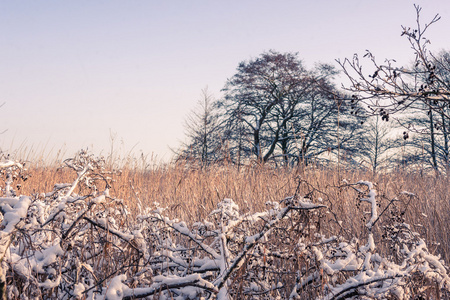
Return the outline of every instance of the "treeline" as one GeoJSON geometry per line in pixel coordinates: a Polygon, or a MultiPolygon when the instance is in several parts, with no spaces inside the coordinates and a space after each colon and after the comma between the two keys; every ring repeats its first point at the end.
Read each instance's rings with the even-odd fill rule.
{"type": "Polygon", "coordinates": [[[224,96],[217,100],[205,88],[196,109],[186,119],[186,141],[177,152],[177,159],[203,165],[224,162],[240,165],[255,162],[289,166],[300,164],[318,163],[323,164],[337,163],[360,168],[369,168],[375,172],[381,168],[410,167],[431,168],[437,171],[446,171],[449,165],[450,97],[450,52],[442,51],[436,54],[429,51],[426,46],[429,42],[424,36],[428,27],[439,20],[438,15],[424,27],[420,23],[420,7],[415,6],[418,19],[416,29],[404,28],[402,34],[410,42],[416,62],[408,67],[398,67],[393,59],[379,64],[368,50],[361,61],[356,53],[352,59],[338,60],[339,70],[329,64],[317,64],[311,70],[305,67],[297,53],[282,53],[272,50],[250,60],[241,62],[233,76],[227,80],[222,91],[224,96]],[[337,79],[344,79],[346,83],[336,84],[337,79]]]}

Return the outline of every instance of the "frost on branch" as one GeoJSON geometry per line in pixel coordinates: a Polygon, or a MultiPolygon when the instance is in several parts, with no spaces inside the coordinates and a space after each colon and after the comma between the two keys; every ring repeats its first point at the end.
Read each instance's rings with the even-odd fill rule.
{"type": "MultiPolygon", "coordinates": [[[[351,298],[408,299],[413,295],[437,295],[447,298],[450,281],[446,264],[428,251],[425,241],[401,220],[382,220],[383,213],[396,204],[391,202],[381,210],[373,183],[361,182],[344,187],[353,190],[367,217],[361,225],[366,231],[364,240],[345,238],[338,229],[333,227],[328,208],[309,193],[307,198],[296,195],[280,201],[268,202],[264,211],[242,214],[237,204],[231,199],[225,199],[203,220],[187,221],[168,217],[165,209],[158,204],[142,209],[134,216],[121,201],[108,193],[113,181],[102,160],[81,151],[75,158],[66,161],[66,166],[75,172],[75,179],[71,184],[55,184],[54,190],[45,194],[18,197],[11,188],[4,190],[5,197],[0,198],[1,214],[3,218],[0,229],[0,242],[3,290],[7,299],[191,299],[340,299],[351,298]]],[[[13,181],[6,181],[5,185],[13,186],[13,181]]]]}
{"type": "Polygon", "coordinates": [[[377,244],[374,238],[373,227],[380,217],[377,210],[376,193],[372,183],[360,181],[356,185],[366,187],[367,192],[355,187],[359,194],[359,201],[368,202],[370,206],[370,217],[369,222],[365,224],[367,231],[367,240],[361,243],[355,239],[348,241],[342,238],[324,240],[319,244],[302,247],[302,254],[308,258],[310,264],[315,265],[315,269],[310,275],[297,278],[297,283],[291,294],[290,298],[305,298],[305,291],[309,295],[315,291],[317,299],[346,299],[355,297],[359,299],[411,299],[411,296],[422,296],[432,294],[438,299],[444,295],[449,298],[450,279],[445,263],[436,256],[429,253],[425,242],[417,233],[413,232],[408,224],[395,221],[384,226],[384,232],[383,237],[390,246],[390,252],[382,253],[377,251],[377,244]],[[322,289],[319,293],[313,285],[321,285],[322,289]]]}

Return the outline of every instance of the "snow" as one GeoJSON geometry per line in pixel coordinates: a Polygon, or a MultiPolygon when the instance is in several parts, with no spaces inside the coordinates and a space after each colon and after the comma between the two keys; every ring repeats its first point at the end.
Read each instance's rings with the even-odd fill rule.
{"type": "Polygon", "coordinates": [[[371,217],[369,221],[366,225],[366,227],[370,230],[376,221],[378,217],[377,207],[377,203],[375,198],[376,196],[376,191],[377,190],[373,189],[373,184],[370,182],[364,181],[360,181],[357,183],[364,185],[365,185],[369,188],[368,197],[366,198],[361,198],[360,202],[361,201],[369,202],[371,205],[371,217]]]}
{"type": "Polygon", "coordinates": [[[63,256],[64,252],[61,248],[59,243],[57,240],[57,244],[54,245],[48,248],[41,252],[36,252],[35,256],[36,260],[36,264],[33,266],[36,272],[43,272],[44,270],[43,268],[53,263],[57,260],[58,257],[63,256]]]}
{"type": "Polygon", "coordinates": [[[107,189],[103,191],[94,189],[91,194],[76,195],[76,186],[83,184],[94,186],[97,171],[90,173],[99,164],[84,157],[86,164],[76,165],[77,180],[70,184],[57,184],[51,193],[42,193],[40,197],[14,196],[15,192],[10,190],[10,195],[0,199],[3,216],[0,230],[1,278],[12,278],[23,284],[19,286],[8,285],[8,295],[44,295],[49,299],[129,299],[135,298],[184,299],[235,299],[241,290],[249,298],[293,299],[298,298],[309,299],[311,295],[323,300],[344,297],[353,293],[371,298],[388,298],[394,295],[404,300],[412,294],[411,282],[418,274],[441,289],[445,295],[450,295],[450,281],[447,264],[428,250],[426,242],[405,223],[394,222],[382,225],[389,226],[400,238],[391,241],[395,252],[386,252],[378,240],[383,221],[378,212],[376,185],[366,181],[355,182],[362,206],[370,206],[370,220],[365,224],[360,224],[364,231],[358,238],[346,236],[318,224],[325,214],[316,213],[323,209],[330,210],[322,198],[317,203],[298,195],[266,203],[266,210],[252,213],[243,213],[232,199],[226,198],[202,221],[172,219],[165,215],[166,210],[155,204],[155,208],[143,208],[137,217],[133,218],[121,200],[112,198],[107,189]]]}
{"type": "Polygon", "coordinates": [[[217,295],[217,298],[215,299],[220,300],[230,300],[230,299],[227,288],[225,287],[223,287],[223,289],[222,287],[217,295]]]}
{"type": "Polygon", "coordinates": [[[59,286],[61,281],[61,276],[58,276],[56,280],[53,281],[49,279],[47,279],[43,282],[38,284],[40,285],[39,286],[45,289],[51,289],[59,286]]]}
{"type": "Polygon", "coordinates": [[[124,290],[127,290],[128,288],[123,282],[127,279],[126,275],[122,274],[122,275],[115,276],[110,282],[108,285],[105,299],[108,300],[122,300],[124,296],[124,290]]]}
{"type": "Polygon", "coordinates": [[[11,211],[6,212],[3,216],[3,220],[1,224],[5,226],[5,228],[2,232],[8,234],[12,232],[15,227],[20,221],[22,219],[26,217],[28,209],[31,203],[31,199],[29,197],[23,196],[18,199],[18,200],[11,211]]]}
{"type": "Polygon", "coordinates": [[[13,167],[15,167],[15,166],[21,169],[23,168],[23,165],[21,163],[10,160],[5,160],[7,161],[0,161],[0,169],[5,169],[13,167]]]}
{"type": "Polygon", "coordinates": [[[83,295],[84,290],[85,292],[85,288],[83,284],[82,283],[78,283],[74,285],[73,296],[74,297],[80,300],[83,295]]]}

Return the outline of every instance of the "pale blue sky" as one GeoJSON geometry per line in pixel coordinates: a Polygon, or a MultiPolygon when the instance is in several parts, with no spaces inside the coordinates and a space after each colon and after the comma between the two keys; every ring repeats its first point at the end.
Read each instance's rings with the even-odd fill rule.
{"type": "Polygon", "coordinates": [[[334,63],[334,59],[349,57],[368,48],[379,58],[394,58],[406,65],[413,57],[406,39],[400,37],[401,25],[413,26],[415,22],[414,2],[423,6],[422,21],[429,21],[437,12],[443,18],[430,29],[429,37],[432,41],[432,49],[450,49],[450,0],[432,0],[410,1],[405,0],[275,1],[110,1],[49,1],[33,0],[9,1],[1,0],[0,6],[0,103],[6,103],[0,109],[0,130],[8,130],[0,136],[0,148],[4,151],[12,151],[18,148],[33,148],[36,152],[63,149],[69,154],[86,147],[97,153],[108,154],[112,132],[115,137],[115,146],[122,151],[148,154],[153,153],[167,160],[172,156],[169,147],[176,148],[184,138],[183,122],[186,116],[195,106],[205,85],[218,98],[226,79],[233,75],[239,62],[254,57],[267,50],[297,52],[309,68],[317,61],[334,63]]]}

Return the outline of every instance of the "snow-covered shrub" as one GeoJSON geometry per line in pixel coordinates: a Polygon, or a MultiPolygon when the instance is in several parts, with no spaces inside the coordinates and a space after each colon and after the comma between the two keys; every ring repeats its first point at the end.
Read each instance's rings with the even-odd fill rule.
{"type": "Polygon", "coordinates": [[[396,207],[396,198],[380,209],[373,183],[363,181],[338,187],[353,189],[362,210],[369,208],[364,225],[364,240],[346,238],[338,229],[339,220],[332,220],[330,216],[336,216],[330,208],[308,195],[302,196],[297,194],[277,202],[268,202],[266,211],[242,214],[237,204],[232,199],[223,199],[205,220],[180,220],[167,217],[164,207],[157,203],[151,207],[141,208],[139,213],[130,213],[122,200],[111,197],[109,191],[113,183],[102,159],[95,158],[84,151],[64,163],[78,175],[72,184],[58,183],[50,193],[18,197],[13,189],[13,174],[22,168],[21,164],[11,161],[3,161],[0,166],[5,177],[4,197],[0,198],[2,222],[0,229],[1,272],[0,289],[8,299],[251,299],[409,299],[420,296],[435,299],[449,297],[450,281],[446,264],[428,251],[426,244],[401,218],[383,218],[396,207]]]}
{"type": "MultiPolygon", "coordinates": [[[[377,244],[375,240],[373,230],[374,226],[379,220],[378,207],[376,199],[376,192],[371,182],[360,182],[355,185],[365,186],[367,190],[356,189],[359,194],[359,201],[370,203],[369,221],[365,225],[367,232],[367,241],[360,241],[353,239],[349,241],[340,237],[324,238],[315,244],[309,245],[301,244],[301,253],[308,257],[309,264],[313,266],[308,273],[298,277],[296,286],[293,290],[290,298],[305,297],[305,292],[309,296],[312,288],[317,293],[317,299],[440,299],[449,297],[450,281],[445,263],[436,256],[429,253],[425,241],[416,233],[412,231],[410,226],[402,222],[402,218],[394,218],[383,228],[384,232],[382,239],[389,244],[389,248],[381,253],[377,252],[377,244]],[[321,289],[317,290],[318,285],[321,289]]],[[[389,205],[398,199],[394,198],[389,205]]]]}

